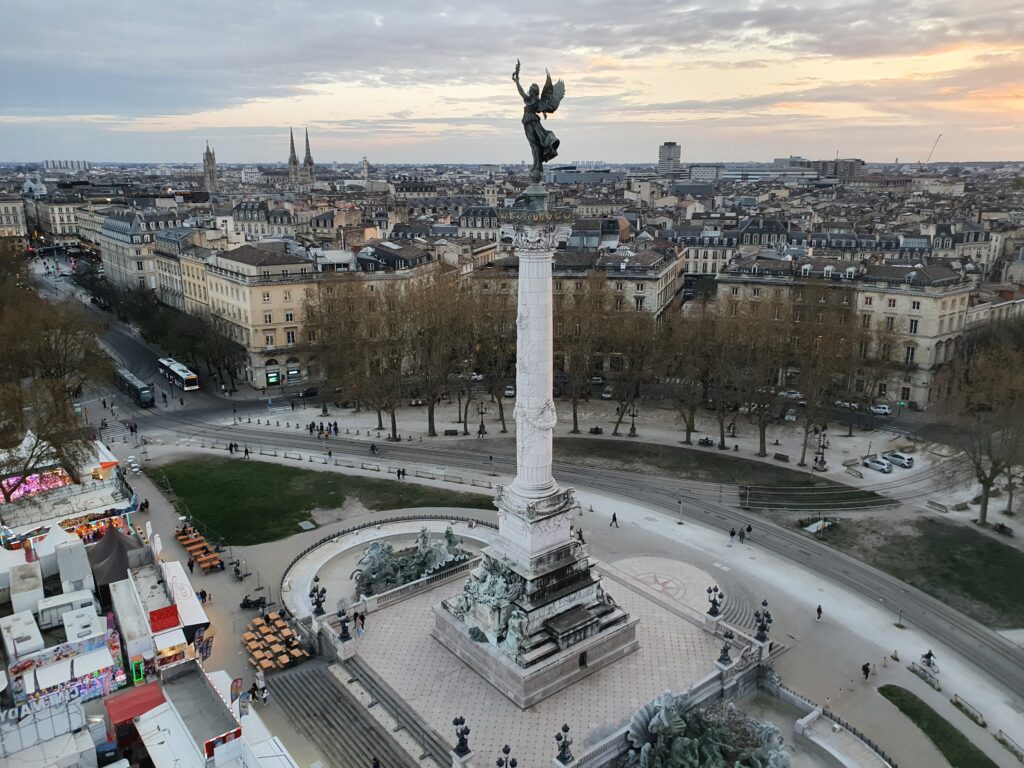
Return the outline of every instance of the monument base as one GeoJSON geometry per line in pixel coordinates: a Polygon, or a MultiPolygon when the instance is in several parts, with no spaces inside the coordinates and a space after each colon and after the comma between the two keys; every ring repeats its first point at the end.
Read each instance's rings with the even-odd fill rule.
{"type": "Polygon", "coordinates": [[[468,626],[439,605],[433,608],[435,623],[432,633],[433,637],[503,695],[522,709],[526,709],[578,681],[637,650],[639,645],[636,635],[637,618],[617,624],[527,668],[520,667],[492,643],[475,641],[468,635],[468,626]]]}

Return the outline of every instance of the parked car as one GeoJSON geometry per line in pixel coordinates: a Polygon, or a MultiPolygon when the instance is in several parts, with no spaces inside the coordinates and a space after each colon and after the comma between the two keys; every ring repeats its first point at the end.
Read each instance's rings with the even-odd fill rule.
{"type": "Polygon", "coordinates": [[[301,391],[298,395],[299,398],[310,398],[315,397],[320,393],[317,387],[310,386],[301,391]]]}
{"type": "Polygon", "coordinates": [[[612,400],[614,397],[614,390],[612,386],[606,386],[601,393],[601,400],[612,400]]]}
{"type": "Polygon", "coordinates": [[[843,400],[836,400],[833,405],[838,408],[843,408],[853,410],[859,409],[859,404],[855,402],[851,401],[843,400]]]}
{"type": "Polygon", "coordinates": [[[888,461],[884,459],[875,457],[864,459],[863,466],[887,474],[892,472],[892,464],[888,461]]]}
{"type": "Polygon", "coordinates": [[[794,390],[787,390],[780,393],[779,392],[779,396],[789,399],[798,400],[802,400],[804,397],[802,393],[798,391],[794,390]]]}
{"type": "Polygon", "coordinates": [[[516,390],[514,386],[510,385],[504,388],[503,396],[507,398],[512,398],[516,397],[516,390]]]}
{"type": "Polygon", "coordinates": [[[875,404],[870,407],[870,413],[877,415],[891,415],[892,411],[890,406],[885,404],[875,404]]]}
{"type": "Polygon", "coordinates": [[[738,410],[741,413],[746,414],[757,411],[757,405],[752,403],[743,403],[738,410]]]}
{"type": "Polygon", "coordinates": [[[593,386],[600,386],[604,384],[604,379],[600,376],[592,376],[589,383],[593,386]]]}
{"type": "Polygon", "coordinates": [[[473,372],[470,376],[471,381],[476,382],[480,382],[484,381],[484,374],[477,372],[473,372]]]}
{"type": "Polygon", "coordinates": [[[785,413],[783,418],[785,422],[796,422],[797,418],[796,413],[793,409],[788,409],[785,413]]]}
{"type": "Polygon", "coordinates": [[[891,451],[883,454],[882,458],[891,463],[892,464],[905,468],[912,468],[914,465],[914,457],[898,451],[891,451]]]}

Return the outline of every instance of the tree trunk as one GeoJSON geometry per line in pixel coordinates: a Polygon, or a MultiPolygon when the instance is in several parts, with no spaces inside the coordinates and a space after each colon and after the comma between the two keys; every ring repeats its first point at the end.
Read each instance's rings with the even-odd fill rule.
{"type": "Polygon", "coordinates": [[[627,407],[624,403],[623,406],[619,408],[618,416],[614,426],[613,433],[614,436],[619,436],[619,428],[622,422],[626,412],[627,407]]]}
{"type": "Polygon", "coordinates": [[[437,436],[435,425],[435,402],[433,396],[431,395],[428,400],[427,404],[428,410],[428,436],[437,436]]]}
{"type": "Polygon", "coordinates": [[[1013,515],[1013,498],[1015,486],[1014,483],[1014,476],[1010,473],[1007,488],[1008,493],[1007,504],[1004,514],[1013,515]]]}
{"type": "Polygon", "coordinates": [[[382,408],[378,406],[376,410],[378,421],[378,430],[383,430],[384,428],[382,417],[382,408]]]}
{"type": "Polygon", "coordinates": [[[571,400],[573,425],[571,430],[571,434],[579,434],[578,415],[578,406],[579,400],[578,396],[574,395],[571,400]]]}
{"type": "Polygon", "coordinates": [[[397,431],[397,423],[396,410],[393,406],[389,410],[390,419],[391,423],[391,437],[393,441],[398,441],[399,439],[397,431]]]}
{"type": "Polygon", "coordinates": [[[806,461],[805,463],[808,442],[811,428],[809,422],[805,424],[804,431],[800,461],[798,462],[798,466],[806,466],[806,461]]]}
{"type": "Polygon", "coordinates": [[[979,513],[977,521],[979,525],[987,525],[987,515],[990,496],[993,480],[987,478],[981,485],[982,490],[979,508],[979,513]]]}
{"type": "Polygon", "coordinates": [[[695,428],[695,414],[696,408],[690,405],[683,413],[685,436],[684,443],[688,445],[692,445],[692,434],[695,428]]]}
{"type": "Polygon", "coordinates": [[[853,415],[851,412],[848,422],[848,432],[847,437],[853,437],[854,435],[853,431],[854,427],[853,419],[853,415]]]}
{"type": "Polygon", "coordinates": [[[719,430],[719,449],[724,451],[727,447],[725,440],[725,423],[726,413],[720,410],[716,412],[716,421],[718,422],[719,430]]]}
{"type": "Polygon", "coordinates": [[[497,397],[496,400],[498,404],[499,414],[500,419],[501,423],[501,432],[506,433],[508,432],[505,418],[503,401],[503,397],[497,397]]]}
{"type": "Polygon", "coordinates": [[[759,450],[757,454],[760,457],[766,457],[767,455],[766,434],[768,423],[762,420],[758,422],[759,440],[759,450]]]}
{"type": "Polygon", "coordinates": [[[469,391],[467,391],[466,398],[462,414],[463,435],[466,436],[470,435],[468,428],[468,413],[470,406],[471,400],[469,391]]]}
{"type": "Polygon", "coordinates": [[[457,390],[457,412],[458,416],[457,423],[464,423],[464,420],[462,418],[462,388],[460,385],[457,390]]]}

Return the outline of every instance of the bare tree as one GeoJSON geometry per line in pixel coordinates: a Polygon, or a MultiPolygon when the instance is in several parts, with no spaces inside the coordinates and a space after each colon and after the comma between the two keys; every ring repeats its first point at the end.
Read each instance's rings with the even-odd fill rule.
{"type": "Polygon", "coordinates": [[[437,436],[435,417],[436,407],[448,385],[448,377],[456,367],[458,346],[457,335],[459,313],[463,310],[459,305],[454,272],[446,270],[409,286],[401,299],[406,321],[404,325],[407,360],[417,384],[427,403],[428,436],[437,436]]]}
{"type": "Polygon", "coordinates": [[[650,382],[662,336],[653,315],[647,311],[621,310],[612,313],[607,337],[609,349],[613,350],[611,358],[611,374],[618,377],[614,385],[615,396],[619,404],[617,416],[613,429],[613,435],[619,435],[619,429],[627,413],[641,402],[645,385],[650,382]]]}
{"type": "Polygon", "coordinates": [[[589,393],[594,361],[606,336],[609,311],[609,297],[607,275],[601,271],[591,271],[582,281],[581,289],[569,295],[555,294],[555,344],[564,364],[567,388],[571,403],[573,423],[571,433],[576,434],[580,432],[578,410],[580,401],[589,393]]]}

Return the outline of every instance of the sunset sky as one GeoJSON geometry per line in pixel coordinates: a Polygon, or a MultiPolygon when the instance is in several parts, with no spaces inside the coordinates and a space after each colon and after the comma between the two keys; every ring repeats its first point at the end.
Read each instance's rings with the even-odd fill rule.
{"type": "Polygon", "coordinates": [[[327,0],[75,1],[3,0],[5,30],[0,60],[0,161],[62,159],[105,161],[199,161],[207,138],[221,163],[286,161],[288,127],[309,128],[316,162],[454,162],[515,162],[530,154],[520,127],[521,104],[510,77],[518,56],[524,83],[542,81],[545,67],[567,83],[567,98],[548,124],[563,141],[559,160],[655,161],[661,141],[680,142],[684,162],[763,160],[794,153],[809,157],[856,156],[872,161],[921,161],[939,132],[944,134],[933,161],[1024,159],[1024,1],[992,0],[968,3],[939,0],[857,0],[791,4],[721,0],[623,2],[608,0],[478,0],[468,3],[327,0]]]}

